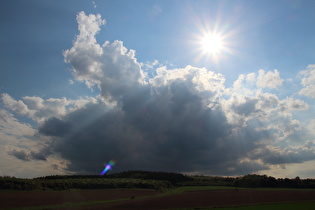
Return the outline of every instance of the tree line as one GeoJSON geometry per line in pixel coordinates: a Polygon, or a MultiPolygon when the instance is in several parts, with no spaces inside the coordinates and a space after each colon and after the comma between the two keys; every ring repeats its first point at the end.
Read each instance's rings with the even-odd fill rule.
{"type": "Polygon", "coordinates": [[[163,172],[141,171],[125,171],[125,172],[110,174],[105,174],[104,176],[94,175],[57,175],[41,177],[30,179],[25,179],[6,176],[0,177],[0,189],[29,190],[58,190],[81,189],[104,189],[127,188],[132,188],[153,189],[162,191],[181,186],[227,186],[251,188],[259,187],[262,188],[266,187],[279,188],[315,188],[315,179],[301,179],[298,177],[292,179],[286,178],[277,178],[265,175],[249,174],[244,176],[236,177],[204,176],[190,176],[179,173],[163,172]]]}

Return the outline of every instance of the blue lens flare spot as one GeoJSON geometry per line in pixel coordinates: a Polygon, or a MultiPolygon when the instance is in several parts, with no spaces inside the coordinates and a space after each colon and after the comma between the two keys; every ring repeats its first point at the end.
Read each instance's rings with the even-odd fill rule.
{"type": "Polygon", "coordinates": [[[113,169],[111,168],[115,165],[115,161],[114,160],[110,160],[112,161],[109,161],[109,163],[105,165],[105,167],[103,171],[102,171],[100,175],[104,175],[107,171],[113,169]]]}

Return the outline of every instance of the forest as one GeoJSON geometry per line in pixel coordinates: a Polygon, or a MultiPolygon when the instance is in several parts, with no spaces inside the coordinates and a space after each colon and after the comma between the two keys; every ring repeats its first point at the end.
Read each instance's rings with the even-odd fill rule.
{"type": "Polygon", "coordinates": [[[0,189],[21,190],[25,190],[29,191],[36,190],[59,190],[82,189],[104,189],[127,188],[131,188],[152,189],[161,191],[165,191],[176,187],[189,186],[226,186],[242,188],[292,188],[315,189],[315,179],[301,179],[298,177],[292,179],[286,178],[275,178],[270,176],[264,175],[250,174],[242,176],[236,177],[205,176],[201,175],[187,175],[179,173],[165,172],[139,171],[126,171],[121,173],[105,174],[104,176],[96,175],[57,175],[41,177],[31,179],[19,178],[8,176],[4,176],[0,177],[0,189]]]}

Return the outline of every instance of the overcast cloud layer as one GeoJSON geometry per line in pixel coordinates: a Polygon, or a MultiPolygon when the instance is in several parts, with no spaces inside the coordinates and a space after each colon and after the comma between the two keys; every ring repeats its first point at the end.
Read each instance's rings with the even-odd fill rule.
{"type": "Polygon", "coordinates": [[[71,48],[63,52],[65,62],[71,66],[74,80],[84,82],[89,88],[100,90],[97,98],[85,97],[76,100],[51,98],[31,97],[27,96],[16,100],[6,93],[1,95],[2,103],[17,115],[27,117],[36,122],[36,129],[31,125],[21,123],[6,110],[0,110],[1,118],[7,119],[7,123],[0,126],[2,137],[9,138],[9,133],[22,141],[31,143],[22,146],[11,143],[6,149],[6,153],[23,161],[39,161],[50,162],[54,169],[68,173],[100,173],[105,163],[112,159],[116,160],[115,171],[132,170],[130,169],[204,173],[222,175],[238,175],[276,168],[283,168],[288,164],[315,160],[315,143],[312,128],[315,124],[310,118],[302,122],[295,114],[305,112],[314,108],[305,102],[315,97],[315,65],[310,65],[296,77],[300,80],[301,89],[289,96],[279,97],[276,90],[291,80],[281,78],[281,70],[258,70],[256,72],[240,76],[231,87],[225,87],[225,76],[207,69],[188,66],[184,68],[170,69],[155,62],[151,66],[154,76],[147,71],[143,63],[137,61],[135,51],[126,49],[121,41],[106,42],[100,46],[95,37],[105,23],[100,15],[90,15],[80,12],[77,16],[79,32],[71,48]]]}

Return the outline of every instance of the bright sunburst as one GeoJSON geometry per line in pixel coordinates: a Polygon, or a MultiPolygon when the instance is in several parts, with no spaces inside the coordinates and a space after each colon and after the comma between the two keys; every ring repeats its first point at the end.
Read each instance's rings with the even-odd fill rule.
{"type": "Polygon", "coordinates": [[[204,53],[211,54],[216,54],[220,52],[223,49],[224,45],[222,37],[218,34],[210,33],[206,34],[202,37],[201,42],[202,48],[204,52],[204,53]]]}
{"type": "Polygon", "coordinates": [[[232,34],[229,34],[225,31],[220,32],[216,27],[212,30],[211,30],[205,27],[206,28],[201,28],[199,34],[196,34],[195,39],[195,43],[196,43],[198,47],[196,48],[197,52],[197,57],[195,58],[196,62],[198,62],[205,58],[209,61],[217,63],[218,62],[225,58],[227,54],[231,54],[230,41],[230,35],[232,34]]]}

